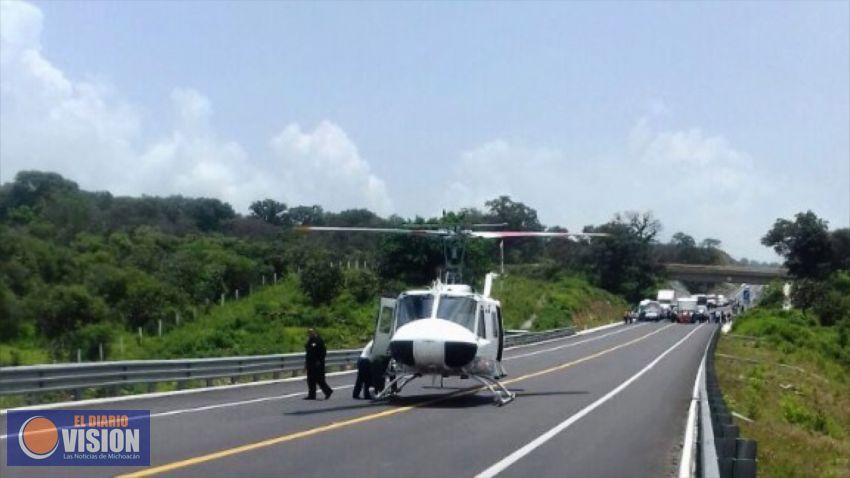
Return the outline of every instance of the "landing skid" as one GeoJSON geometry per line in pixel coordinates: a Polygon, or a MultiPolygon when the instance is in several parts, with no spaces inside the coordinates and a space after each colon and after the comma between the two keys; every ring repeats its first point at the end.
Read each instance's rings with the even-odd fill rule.
{"type": "Polygon", "coordinates": [[[511,392],[499,381],[490,377],[478,375],[472,375],[472,377],[484,385],[493,394],[494,399],[498,406],[502,406],[514,400],[516,396],[515,393],[511,392]]]}
{"type": "MultiPolygon", "coordinates": [[[[511,392],[499,381],[490,377],[479,375],[469,375],[479,382],[493,394],[494,400],[498,406],[504,405],[514,400],[516,396],[515,393],[511,392]]],[[[397,396],[407,384],[416,378],[421,377],[421,374],[408,374],[398,376],[388,383],[380,393],[375,396],[375,400],[380,400],[385,398],[397,396]]]]}
{"type": "Polygon", "coordinates": [[[421,377],[421,374],[415,374],[399,375],[388,383],[380,393],[375,396],[375,399],[378,400],[392,396],[396,396],[409,382],[416,378],[421,377]]]}

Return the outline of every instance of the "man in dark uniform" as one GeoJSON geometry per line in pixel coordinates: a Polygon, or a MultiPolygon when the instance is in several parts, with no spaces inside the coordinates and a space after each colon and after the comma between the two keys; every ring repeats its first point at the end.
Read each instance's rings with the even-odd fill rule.
{"type": "Polygon", "coordinates": [[[326,348],[323,341],[314,328],[310,328],[308,331],[309,338],[305,345],[305,368],[307,373],[308,395],[304,399],[311,400],[316,400],[316,385],[318,384],[321,388],[325,396],[325,399],[329,399],[333,391],[328,385],[325,380],[325,366],[326,348]]]}

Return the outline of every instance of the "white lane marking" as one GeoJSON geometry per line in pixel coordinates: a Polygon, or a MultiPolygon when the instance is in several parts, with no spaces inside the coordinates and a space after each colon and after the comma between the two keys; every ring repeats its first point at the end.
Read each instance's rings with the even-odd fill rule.
{"type": "MultiPolygon", "coordinates": [[[[245,383],[240,384],[222,385],[164,392],[160,392],[114,397],[109,397],[76,401],[70,401],[5,409],[0,410],[0,416],[7,414],[10,410],[14,411],[37,410],[45,410],[69,407],[74,407],[126,401],[134,400],[176,396],[203,392],[243,388],[292,382],[306,380],[306,376],[298,376],[282,379],[276,379],[245,383]]],[[[356,369],[343,371],[327,373],[326,376],[332,377],[356,373],[356,369]]]]}
{"type": "Polygon", "coordinates": [[[699,399],[699,387],[704,373],[706,358],[712,340],[709,340],[707,344],[695,378],[691,401],[689,407],[680,462],[678,478],[689,478],[694,476],[695,462],[696,438],[696,412],[699,399]]]}
{"type": "Polygon", "coordinates": [[[514,359],[527,357],[571,347],[578,345],[595,341],[603,338],[621,333],[629,330],[633,330],[638,327],[644,326],[646,324],[641,324],[635,327],[626,328],[604,334],[583,340],[544,349],[536,351],[504,358],[503,361],[513,360],[514,359]]]}
{"type": "Polygon", "coordinates": [[[475,478],[492,478],[548,441],[567,428],[612,398],[651,369],[667,355],[690,337],[702,327],[702,325],[696,327],[688,334],[673,345],[637,373],[614,389],[532,441],[512,453],[506,457],[475,476],[475,478]]]}
{"type": "MultiPolygon", "coordinates": [[[[198,407],[174,410],[150,414],[151,418],[182,414],[230,407],[261,402],[285,399],[306,395],[306,392],[298,392],[283,395],[257,398],[241,401],[237,401],[198,407]]],[[[339,386],[333,389],[334,391],[344,389],[353,388],[354,384],[339,386]]]]}
{"type": "Polygon", "coordinates": [[[575,336],[576,335],[583,335],[610,328],[622,325],[626,325],[620,321],[616,321],[611,323],[593,328],[580,331],[576,332],[575,336]]]}
{"type": "Polygon", "coordinates": [[[505,351],[520,349],[537,346],[553,342],[566,340],[575,337],[592,333],[614,327],[614,326],[623,325],[620,321],[577,332],[573,335],[563,336],[532,343],[513,346],[504,348],[505,351]]]}
{"type": "MultiPolygon", "coordinates": [[[[149,414],[150,418],[162,417],[217,409],[276,400],[281,400],[306,395],[306,392],[298,392],[282,395],[263,397],[253,399],[216,404],[197,407],[173,410],[149,414]]],[[[343,385],[334,388],[334,391],[344,389],[353,388],[354,385],[343,385]]],[[[0,435],[0,441],[5,440],[10,437],[14,437],[18,434],[7,434],[5,435],[0,435]]],[[[130,422],[141,417],[129,417],[130,422]]]]}

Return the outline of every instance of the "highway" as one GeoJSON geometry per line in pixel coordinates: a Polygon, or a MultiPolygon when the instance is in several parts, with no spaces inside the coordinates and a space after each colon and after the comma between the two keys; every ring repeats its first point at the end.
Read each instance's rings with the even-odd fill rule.
{"type": "MultiPolygon", "coordinates": [[[[328,377],[335,392],[330,400],[304,401],[306,384],[301,380],[154,398],[145,398],[77,408],[147,409],[151,410],[152,464],[150,468],[99,467],[76,468],[6,467],[5,437],[0,448],[0,476],[6,478],[40,476],[105,476],[232,477],[236,476],[351,477],[430,477],[445,476],[490,477],[662,477],[675,475],[691,395],[699,364],[715,325],[672,324],[664,322],[626,325],[505,351],[506,385],[518,394],[515,401],[502,407],[495,406],[489,392],[479,390],[472,380],[446,379],[443,388],[429,378],[418,379],[404,389],[403,396],[388,403],[351,399],[352,372],[328,377]]],[[[0,419],[5,432],[5,414],[0,419]]]]}

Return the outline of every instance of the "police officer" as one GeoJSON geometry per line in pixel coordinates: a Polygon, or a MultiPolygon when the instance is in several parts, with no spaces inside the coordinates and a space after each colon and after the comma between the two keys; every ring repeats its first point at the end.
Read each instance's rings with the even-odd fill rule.
{"type": "Polygon", "coordinates": [[[309,338],[305,345],[305,367],[307,374],[308,394],[306,400],[316,400],[316,384],[320,386],[324,394],[326,400],[329,399],[333,391],[328,385],[325,380],[325,367],[326,347],[323,341],[314,328],[310,328],[308,331],[309,338]]]}
{"type": "Polygon", "coordinates": [[[372,352],[373,341],[370,341],[364,348],[357,362],[357,375],[355,384],[353,390],[353,399],[359,399],[361,388],[363,389],[363,397],[368,400],[372,398],[370,392],[370,388],[373,384],[371,368],[372,368],[370,357],[372,352]]]}

